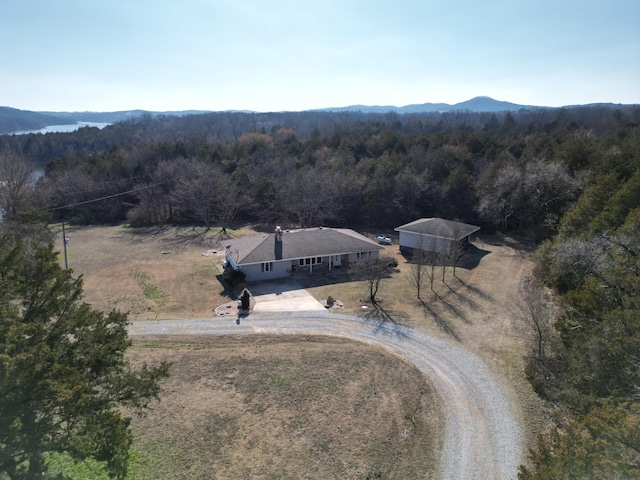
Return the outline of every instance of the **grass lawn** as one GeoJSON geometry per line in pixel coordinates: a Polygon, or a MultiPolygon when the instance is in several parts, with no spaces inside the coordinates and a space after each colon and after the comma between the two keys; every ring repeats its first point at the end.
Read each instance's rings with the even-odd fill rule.
{"type": "MultiPolygon", "coordinates": [[[[438,402],[428,394],[428,379],[411,378],[410,384],[425,385],[417,397],[414,389],[401,399],[391,393],[402,390],[393,377],[410,378],[388,367],[395,359],[376,353],[373,360],[364,347],[319,339],[305,341],[253,339],[246,344],[237,339],[212,339],[136,342],[133,355],[150,361],[168,358],[176,360],[173,375],[162,395],[162,402],[146,423],[136,421],[136,457],[158,469],[156,478],[178,478],[189,463],[205,472],[214,456],[219,478],[359,478],[378,473],[363,466],[383,465],[372,460],[379,457],[388,463],[399,444],[408,420],[420,405],[425,417],[409,437],[428,451],[437,444],[437,414],[420,401],[435,406],[438,402]],[[375,418],[395,419],[384,425],[368,445],[361,432],[375,432],[360,410],[375,418]],[[366,386],[386,392],[384,397],[375,396],[364,402],[366,386]],[[325,476],[304,476],[303,472],[315,472],[326,464],[325,476]],[[335,377],[337,365],[347,365],[348,375],[335,377]],[[236,356],[226,342],[239,348],[236,356]]],[[[464,263],[455,272],[437,267],[432,291],[426,281],[419,299],[409,277],[412,267],[393,244],[382,253],[398,259],[398,269],[382,283],[376,308],[367,301],[367,286],[344,273],[304,277],[298,281],[317,299],[323,301],[330,295],[345,306],[335,313],[375,317],[415,328],[462,347],[481,357],[496,376],[524,430],[525,448],[532,447],[546,420],[543,407],[523,374],[525,341],[522,327],[514,324],[508,311],[521,280],[531,273],[530,247],[509,237],[496,235],[480,235],[473,238],[473,246],[464,263]]],[[[217,229],[182,227],[133,229],[122,226],[72,227],[67,227],[69,268],[84,277],[85,301],[105,312],[115,308],[129,312],[130,320],[141,320],[212,317],[215,308],[233,299],[218,277],[224,257],[217,229]]],[[[408,469],[418,468],[410,447],[398,462],[408,469]]],[[[255,234],[252,229],[228,230],[231,235],[255,234]]],[[[426,458],[419,468],[433,470],[433,458],[426,458]]],[[[61,230],[59,225],[52,227],[62,252],[61,230]]],[[[216,478],[194,471],[189,478],[216,478]]]]}

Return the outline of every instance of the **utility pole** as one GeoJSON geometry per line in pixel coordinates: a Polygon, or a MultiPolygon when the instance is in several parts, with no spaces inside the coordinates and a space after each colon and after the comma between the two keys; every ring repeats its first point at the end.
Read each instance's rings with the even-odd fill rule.
{"type": "Polygon", "coordinates": [[[64,254],[65,266],[65,270],[68,270],[67,253],[67,244],[69,240],[66,236],[65,231],[65,227],[64,222],[62,222],[62,226],[63,246],[64,254]]]}

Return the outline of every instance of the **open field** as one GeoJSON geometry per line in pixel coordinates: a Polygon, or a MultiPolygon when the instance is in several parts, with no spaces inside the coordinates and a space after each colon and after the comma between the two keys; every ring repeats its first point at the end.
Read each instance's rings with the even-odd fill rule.
{"type": "MultiPolygon", "coordinates": [[[[498,380],[523,428],[525,448],[532,447],[535,435],[545,424],[543,407],[531,389],[523,373],[524,342],[521,329],[514,325],[507,311],[519,283],[532,270],[528,248],[507,237],[497,236],[480,236],[473,239],[474,246],[467,264],[458,268],[455,277],[449,267],[442,282],[441,270],[437,270],[433,293],[425,284],[420,301],[407,278],[411,267],[399,253],[396,244],[387,248],[385,254],[396,256],[399,263],[397,272],[389,279],[384,280],[379,296],[381,309],[362,309],[366,295],[363,285],[342,274],[303,278],[298,281],[316,298],[321,301],[331,295],[345,305],[340,313],[378,317],[418,329],[467,349],[484,360],[498,380]]],[[[215,307],[232,299],[216,277],[223,258],[210,251],[220,250],[214,229],[207,235],[191,228],[133,229],[122,227],[75,227],[67,229],[69,267],[85,278],[85,300],[101,310],[119,309],[129,311],[131,320],[211,317],[215,307]]],[[[171,382],[183,382],[171,388],[188,392],[195,388],[189,377],[176,374],[182,369],[177,362],[171,382]]],[[[148,358],[165,358],[175,347],[162,348],[145,349],[148,358]]],[[[223,390],[216,390],[220,403],[228,401],[223,390]]],[[[273,431],[262,435],[276,436],[279,426],[272,424],[273,431]]],[[[302,342],[294,348],[302,352],[309,346],[302,342]]],[[[194,349],[190,347],[179,351],[191,350],[213,352],[219,349],[194,349]]],[[[246,458],[261,457],[259,451],[251,451],[246,458]]],[[[266,459],[256,459],[254,465],[264,465],[266,459]]],[[[238,235],[250,233],[250,230],[233,232],[238,235]]],[[[404,412],[397,411],[395,417],[403,418],[404,412]]],[[[341,403],[339,394],[333,402],[341,403]]],[[[58,234],[59,247],[62,251],[62,243],[58,234]]],[[[293,358],[304,358],[299,352],[293,358]]]]}
{"type": "Polygon", "coordinates": [[[131,354],[135,362],[163,359],[173,362],[172,376],[164,385],[162,400],[146,418],[133,420],[137,438],[136,449],[144,454],[135,470],[146,474],[138,478],[210,479],[275,478],[289,479],[372,478],[401,479],[435,478],[440,438],[440,405],[428,382],[416,368],[381,350],[349,341],[323,337],[224,337],[199,338],[181,337],[150,338],[135,344],[131,354]]]}

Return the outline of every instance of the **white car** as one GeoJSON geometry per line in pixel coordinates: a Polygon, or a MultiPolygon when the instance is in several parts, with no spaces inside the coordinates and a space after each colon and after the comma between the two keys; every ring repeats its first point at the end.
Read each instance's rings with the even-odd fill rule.
{"type": "Polygon", "coordinates": [[[376,239],[377,241],[382,244],[389,245],[391,244],[391,239],[387,237],[380,235],[376,237],[376,239]]]}

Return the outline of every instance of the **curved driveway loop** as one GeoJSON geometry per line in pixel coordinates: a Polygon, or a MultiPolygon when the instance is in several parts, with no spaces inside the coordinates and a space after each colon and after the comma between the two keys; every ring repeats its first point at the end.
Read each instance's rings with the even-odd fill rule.
{"type": "Polygon", "coordinates": [[[153,321],[134,322],[129,329],[131,335],[185,334],[216,335],[239,334],[297,334],[338,336],[383,347],[412,363],[431,380],[447,407],[445,434],[441,463],[441,479],[516,479],[522,451],[519,427],[500,388],[482,361],[466,351],[417,331],[398,325],[366,320],[358,317],[338,316],[323,312],[285,312],[277,314],[252,314],[238,322],[227,317],[199,320],[153,321]]]}

